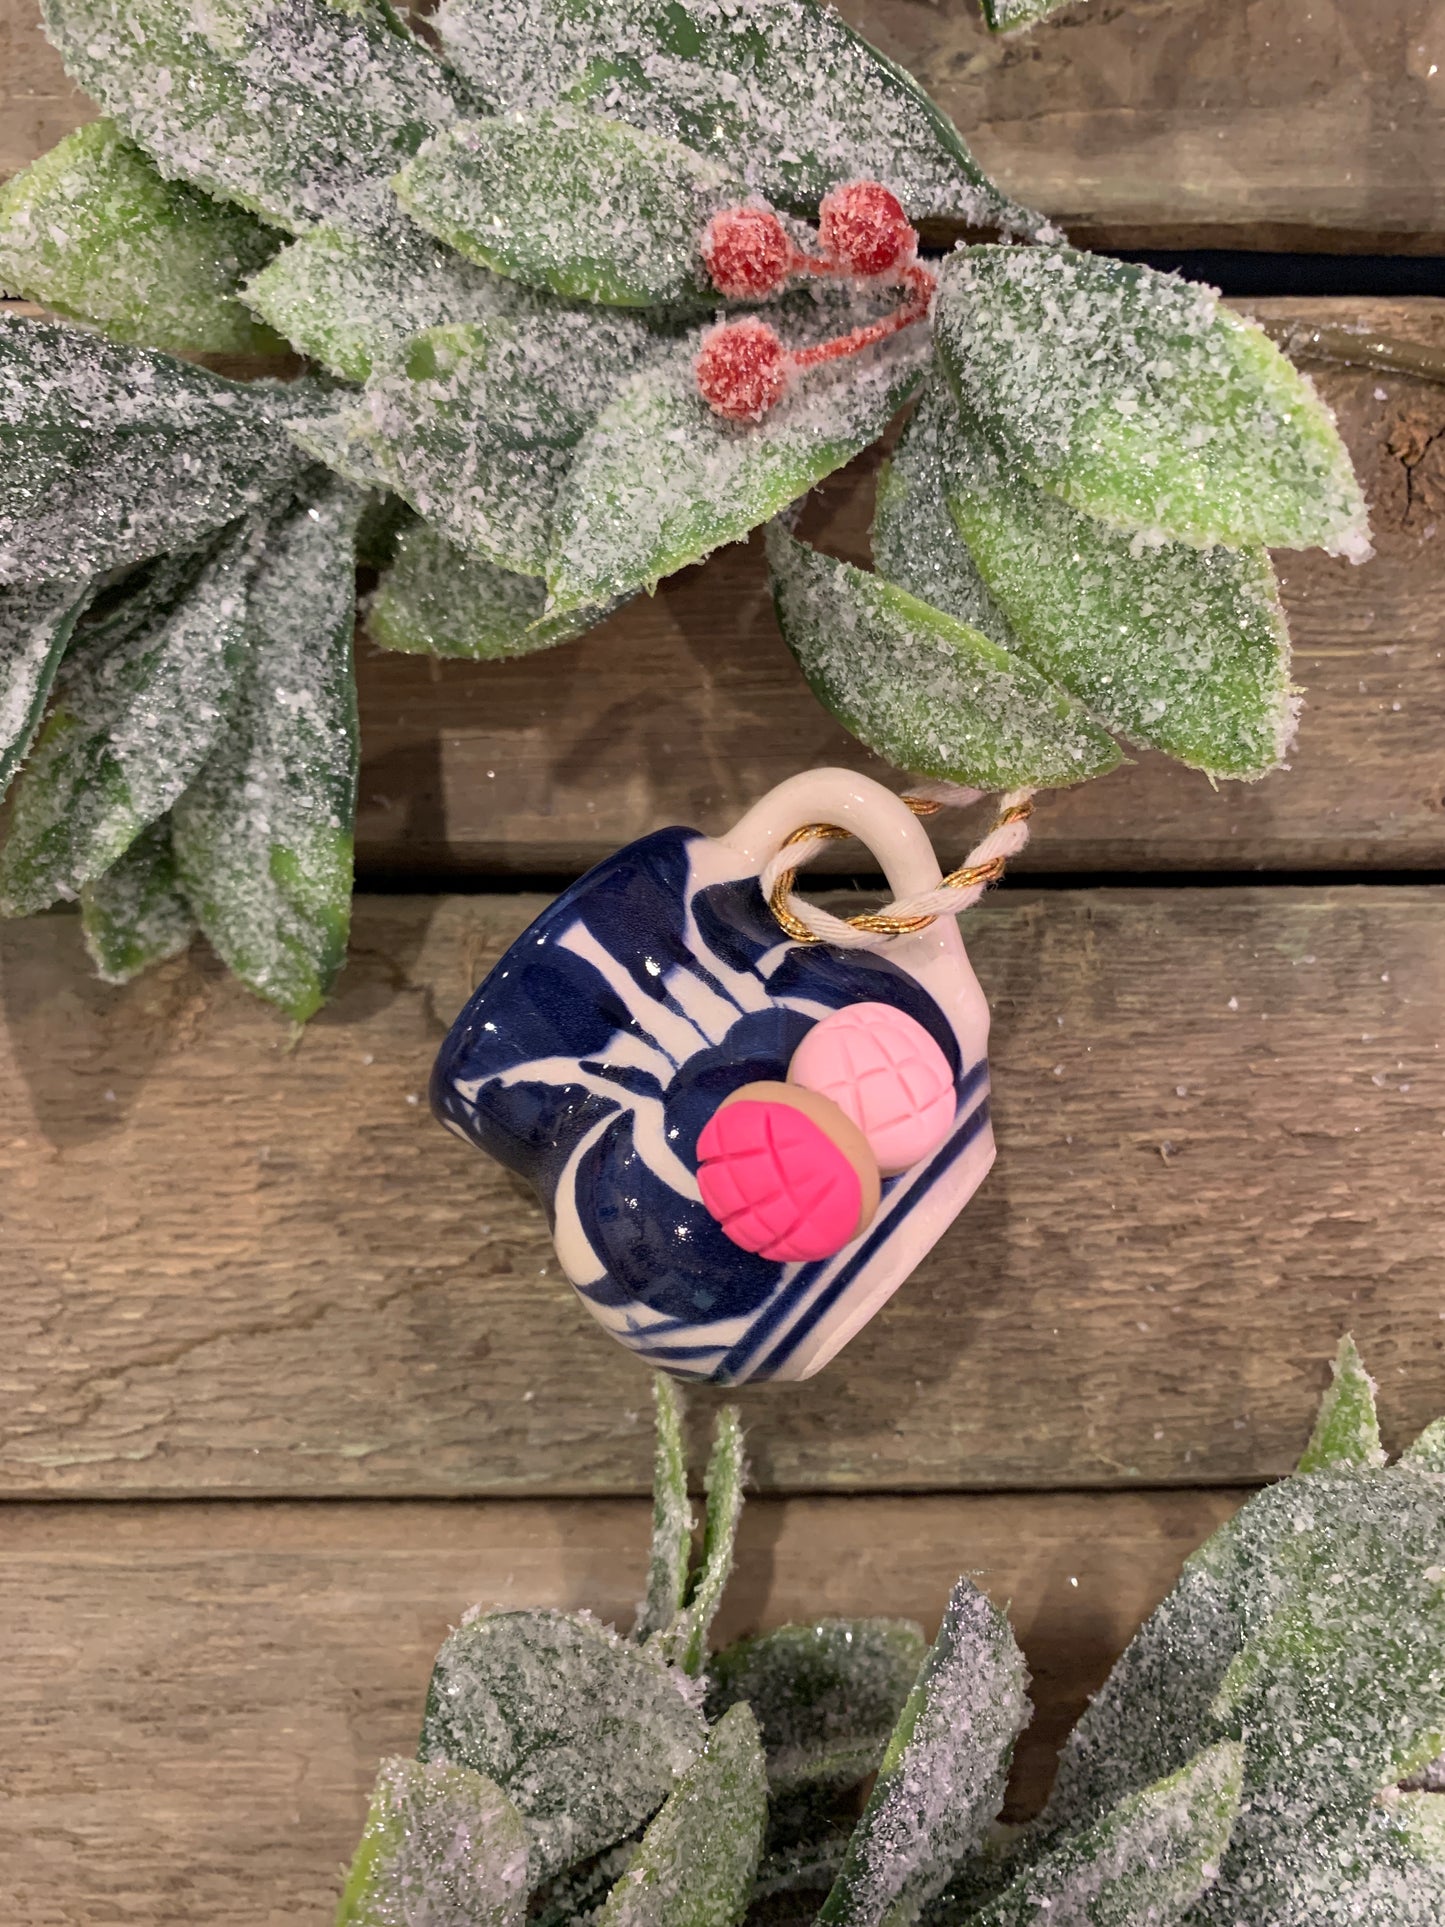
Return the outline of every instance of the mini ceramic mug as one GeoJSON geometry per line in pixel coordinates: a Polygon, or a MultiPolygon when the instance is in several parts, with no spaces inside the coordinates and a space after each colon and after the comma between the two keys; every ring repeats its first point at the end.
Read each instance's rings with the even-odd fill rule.
{"type": "Polygon", "coordinates": [[[951,916],[870,952],[795,942],[783,933],[758,885],[761,870],[802,824],[823,821],[847,828],[874,852],[897,897],[937,888],[940,870],[926,831],[899,798],[864,776],[822,769],[783,782],[718,839],[684,828],[663,829],[615,853],[566,890],[509,949],[463,1009],[438,1056],[430,1094],[440,1121],[530,1181],[548,1211],[561,1267],[596,1319],[633,1353],[676,1376],[725,1384],[808,1378],[829,1361],[902,1284],[983,1181],[995,1154],[988,1109],[987,1006],[951,916]]]}

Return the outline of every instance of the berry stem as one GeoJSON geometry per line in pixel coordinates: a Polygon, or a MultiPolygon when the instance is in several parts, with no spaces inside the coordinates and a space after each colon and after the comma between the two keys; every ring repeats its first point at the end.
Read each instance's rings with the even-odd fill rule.
{"type": "Polygon", "coordinates": [[[790,354],[789,365],[791,369],[802,370],[853,355],[926,318],[936,285],[936,277],[928,268],[916,263],[909,267],[901,278],[910,291],[909,299],[892,314],[840,336],[790,354]]]}

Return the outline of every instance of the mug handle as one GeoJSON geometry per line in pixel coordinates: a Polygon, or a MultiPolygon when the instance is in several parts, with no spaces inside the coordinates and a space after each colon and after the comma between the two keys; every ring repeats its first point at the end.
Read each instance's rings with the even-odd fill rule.
{"type": "Polygon", "coordinates": [[[810,823],[827,823],[849,830],[876,856],[894,897],[909,897],[936,889],[943,878],[930,838],[917,817],[897,795],[869,777],[839,768],[825,768],[798,773],[770,791],[717,841],[746,859],[759,873],[796,830],[810,823]]]}

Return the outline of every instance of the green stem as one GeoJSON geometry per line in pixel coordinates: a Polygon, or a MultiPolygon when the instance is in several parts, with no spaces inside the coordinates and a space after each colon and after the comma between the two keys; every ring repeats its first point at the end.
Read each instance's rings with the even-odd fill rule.
{"type": "Polygon", "coordinates": [[[1370,368],[1445,384],[1445,347],[1419,343],[1337,326],[1316,326],[1303,322],[1260,320],[1259,325],[1284,352],[1294,359],[1313,359],[1338,364],[1370,368]]]}

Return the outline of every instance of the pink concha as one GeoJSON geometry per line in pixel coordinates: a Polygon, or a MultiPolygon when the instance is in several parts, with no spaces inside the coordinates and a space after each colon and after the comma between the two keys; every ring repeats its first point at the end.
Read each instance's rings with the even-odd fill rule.
{"type": "Polygon", "coordinates": [[[938,1044],[912,1016],[882,1002],[861,1002],[841,1008],[820,1021],[806,1034],[788,1069],[790,1081],[830,1098],[863,1133],[884,1176],[897,1175],[929,1155],[945,1141],[956,1117],[956,1090],[948,1063],[938,1044]]]}
{"type": "Polygon", "coordinates": [[[845,1115],[838,1114],[826,1098],[782,1085],[753,1084],[727,1099],[700,1134],[698,1181],[704,1205],[733,1242],[774,1262],[810,1262],[833,1256],[858,1235],[876,1210],[879,1192],[878,1173],[865,1143],[845,1115]]]}

